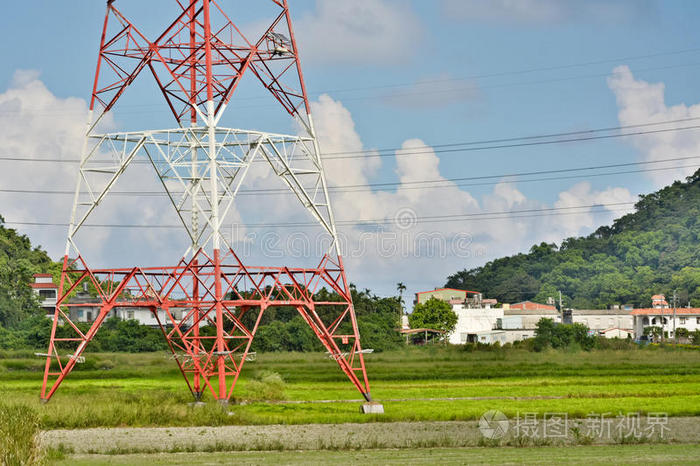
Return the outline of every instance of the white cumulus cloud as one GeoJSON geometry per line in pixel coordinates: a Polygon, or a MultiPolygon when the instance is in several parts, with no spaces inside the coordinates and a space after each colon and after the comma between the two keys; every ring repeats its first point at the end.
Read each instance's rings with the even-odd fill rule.
{"type": "MultiPolygon", "coordinates": [[[[661,83],[651,83],[635,78],[628,66],[618,66],[608,80],[608,85],[615,95],[618,107],[618,117],[621,125],[625,126],[630,125],[652,123],[661,123],[692,118],[700,118],[700,104],[680,104],[668,106],[665,99],[665,85],[661,83]]],[[[633,138],[626,138],[625,142],[633,145],[640,153],[645,161],[652,162],[663,160],[698,156],[700,152],[700,136],[696,130],[660,132],[637,136],[633,138]]],[[[697,160],[678,161],[654,163],[650,168],[657,169],[667,169],[647,173],[658,188],[667,185],[674,180],[681,180],[695,172],[698,168],[689,165],[697,164],[697,160]]],[[[692,125],[692,123],[676,123],[654,126],[653,130],[661,130],[692,125]]]]}
{"type": "Polygon", "coordinates": [[[565,214],[560,222],[561,227],[557,233],[567,236],[579,235],[581,231],[594,229],[602,224],[601,220],[609,220],[610,216],[619,217],[633,211],[633,205],[636,201],[636,197],[625,188],[615,187],[600,191],[593,190],[590,182],[583,182],[575,185],[568,190],[560,193],[558,199],[553,206],[557,209],[561,209],[561,213],[565,214]]]}

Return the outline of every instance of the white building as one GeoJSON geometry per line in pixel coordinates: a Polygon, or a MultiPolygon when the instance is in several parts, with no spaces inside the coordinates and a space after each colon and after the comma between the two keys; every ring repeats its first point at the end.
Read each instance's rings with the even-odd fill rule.
{"type": "Polygon", "coordinates": [[[603,336],[610,339],[614,338],[625,339],[633,339],[635,335],[634,331],[629,329],[612,328],[601,331],[600,334],[603,336]]]}
{"type": "Polygon", "coordinates": [[[540,320],[545,319],[550,319],[557,323],[561,323],[561,317],[556,308],[552,309],[548,306],[543,305],[538,309],[534,307],[526,310],[520,309],[512,309],[512,305],[509,309],[504,310],[504,316],[501,322],[497,322],[497,328],[506,331],[506,342],[511,343],[535,337],[535,331],[540,320]]]}
{"type": "MultiPolygon", "coordinates": [[[[448,337],[449,343],[456,345],[471,343],[478,343],[490,344],[498,342],[504,344],[534,338],[538,322],[543,319],[550,319],[557,323],[577,323],[587,326],[593,333],[609,338],[633,338],[643,334],[643,325],[653,325],[642,320],[636,322],[634,313],[631,308],[616,308],[608,310],[565,310],[563,316],[555,306],[527,301],[514,304],[505,304],[499,309],[495,300],[484,299],[479,292],[447,289],[438,289],[416,294],[416,303],[423,302],[431,298],[441,299],[451,304],[458,320],[455,329],[448,337]]],[[[690,317],[685,318],[679,317],[676,327],[683,327],[692,332],[700,322],[700,313],[691,325],[690,317]]],[[[663,295],[655,295],[652,300],[655,307],[661,308],[668,306],[663,295]]]]}
{"type": "MultiPolygon", "coordinates": [[[[157,309],[158,320],[150,308],[137,306],[121,306],[115,308],[108,314],[107,319],[117,316],[120,320],[136,320],[142,325],[155,327],[159,325],[158,318],[163,325],[172,325],[171,319],[163,309],[157,309]]],[[[41,306],[48,318],[53,319],[57,302],[58,286],[53,283],[53,278],[51,274],[34,274],[34,282],[29,285],[41,300],[41,306]]],[[[96,298],[83,291],[69,299],[70,306],[68,306],[71,321],[87,323],[95,321],[100,311],[100,307],[93,304],[96,298]]],[[[171,310],[172,317],[178,321],[186,317],[186,312],[182,310],[171,310]]],[[[207,322],[202,322],[200,326],[206,326],[207,322]]]]}
{"type": "Polygon", "coordinates": [[[497,342],[503,344],[522,340],[534,337],[537,324],[541,319],[546,318],[561,322],[560,316],[556,309],[552,310],[549,306],[539,305],[535,303],[529,303],[526,309],[513,309],[507,305],[502,308],[491,307],[492,303],[487,307],[474,307],[469,303],[453,304],[453,311],[457,314],[458,320],[454,331],[449,335],[449,343],[457,345],[471,343],[477,343],[492,344],[497,342]]]}
{"type": "Polygon", "coordinates": [[[637,309],[631,312],[634,318],[634,329],[638,338],[644,335],[645,329],[651,327],[662,327],[665,337],[674,338],[674,329],[684,328],[692,333],[696,330],[700,330],[700,309],[696,308],[678,308],[675,312],[675,328],[674,325],[674,310],[670,308],[651,308],[647,309],[637,309]]]}
{"type": "Polygon", "coordinates": [[[584,325],[593,331],[608,338],[627,338],[628,333],[634,337],[634,317],[631,310],[617,309],[609,310],[571,310],[571,319],[572,323],[579,323],[584,325]]]}
{"type": "Polygon", "coordinates": [[[458,319],[455,329],[449,336],[449,343],[457,345],[476,342],[491,343],[493,338],[492,334],[496,328],[497,321],[503,318],[503,309],[497,308],[477,308],[465,303],[453,304],[453,310],[456,314],[458,319]]]}
{"type": "Polygon", "coordinates": [[[682,328],[692,332],[696,330],[700,330],[700,309],[694,308],[683,308],[671,309],[664,295],[654,295],[652,298],[652,308],[636,309],[630,313],[634,319],[633,326],[637,339],[645,334],[645,329],[653,327],[658,327],[662,329],[665,338],[675,338],[674,329],[682,328]]]}
{"type": "Polygon", "coordinates": [[[40,300],[40,305],[46,316],[52,319],[54,316],[55,306],[57,302],[57,291],[58,287],[53,282],[53,278],[51,274],[33,274],[34,282],[29,285],[40,300]]]}

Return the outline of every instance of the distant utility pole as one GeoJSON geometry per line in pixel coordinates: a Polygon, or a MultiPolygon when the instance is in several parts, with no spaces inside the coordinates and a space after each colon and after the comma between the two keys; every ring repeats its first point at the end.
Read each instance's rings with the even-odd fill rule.
{"type": "Polygon", "coordinates": [[[676,327],[676,318],[677,298],[677,290],[674,290],[673,299],[673,334],[674,344],[677,344],[676,327]]]}
{"type": "Polygon", "coordinates": [[[561,323],[564,324],[564,312],[562,302],[562,293],[560,289],[559,291],[559,307],[561,323]]]}

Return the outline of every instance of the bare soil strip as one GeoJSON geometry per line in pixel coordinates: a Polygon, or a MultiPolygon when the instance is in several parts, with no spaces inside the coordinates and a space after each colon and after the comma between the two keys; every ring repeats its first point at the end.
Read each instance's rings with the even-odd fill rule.
{"type": "MultiPolygon", "coordinates": [[[[111,454],[177,452],[303,450],[337,450],[405,448],[456,447],[482,446],[486,443],[476,421],[464,422],[414,422],[325,425],[289,425],[157,428],[124,428],[44,431],[41,435],[42,446],[55,448],[61,445],[68,451],[78,454],[111,454]]],[[[639,442],[660,441],[678,443],[698,443],[700,439],[700,418],[669,418],[664,439],[643,439],[639,442]]],[[[569,420],[569,431],[566,437],[554,439],[541,438],[533,440],[541,445],[572,444],[581,443],[580,432],[573,424],[582,420],[569,420]]],[[[584,442],[597,444],[634,443],[634,439],[626,440],[613,436],[609,438],[595,438],[584,442]]],[[[529,440],[515,435],[515,429],[511,428],[505,437],[498,441],[504,444],[529,440]]]]}

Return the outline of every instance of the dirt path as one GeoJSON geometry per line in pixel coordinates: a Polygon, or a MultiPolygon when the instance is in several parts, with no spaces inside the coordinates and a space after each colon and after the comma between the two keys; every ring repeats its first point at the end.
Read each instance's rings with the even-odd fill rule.
{"type": "MultiPolygon", "coordinates": [[[[315,450],[440,447],[462,447],[483,445],[484,441],[477,421],[464,422],[415,422],[321,425],[290,425],[154,428],[125,428],[45,431],[41,435],[42,445],[56,447],[62,445],[76,454],[174,452],[238,451],[247,450],[315,450]]],[[[664,440],[682,443],[698,443],[700,439],[700,418],[669,418],[664,440]]],[[[551,444],[572,441],[574,433],[571,429],[567,438],[543,439],[551,444]]],[[[593,439],[593,443],[617,443],[620,439],[610,438],[593,439]]],[[[512,425],[505,440],[513,439],[515,430],[512,425]]]]}

